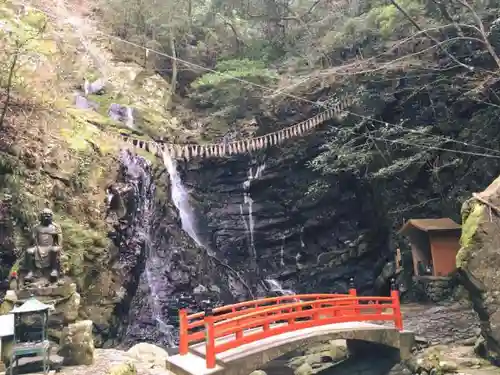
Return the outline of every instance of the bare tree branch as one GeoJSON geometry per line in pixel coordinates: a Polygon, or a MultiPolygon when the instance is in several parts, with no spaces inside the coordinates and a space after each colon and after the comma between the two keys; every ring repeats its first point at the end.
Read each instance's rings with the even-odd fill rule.
{"type": "Polygon", "coordinates": [[[425,36],[429,38],[432,42],[439,46],[438,48],[444,53],[453,61],[459,65],[469,70],[469,71],[473,71],[474,69],[473,67],[468,65],[461,62],[457,59],[445,48],[441,47],[440,42],[429,33],[425,32],[407,12],[394,0],[389,0],[418,30],[424,33],[425,36]]]}
{"type": "Polygon", "coordinates": [[[471,5],[465,0],[457,0],[462,6],[468,9],[474,19],[482,37],[484,41],[485,46],[497,65],[498,68],[500,68],[500,58],[496,53],[493,47],[489,41],[484,25],[481,19],[477,13],[471,5]]]}

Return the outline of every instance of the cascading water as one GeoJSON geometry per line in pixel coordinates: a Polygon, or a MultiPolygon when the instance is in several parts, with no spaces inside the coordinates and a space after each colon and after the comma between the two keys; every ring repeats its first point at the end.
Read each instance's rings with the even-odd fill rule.
{"type": "Polygon", "coordinates": [[[293,290],[289,289],[284,289],[280,282],[274,279],[269,278],[264,280],[267,284],[270,292],[280,295],[292,295],[296,294],[293,290]]]}
{"type": "Polygon", "coordinates": [[[167,152],[163,152],[163,160],[169,176],[171,185],[171,197],[174,204],[178,210],[181,220],[182,228],[195,242],[198,246],[207,250],[209,255],[213,255],[210,249],[202,242],[197,233],[196,230],[195,214],[189,200],[189,193],[183,184],[178,172],[176,162],[167,152]]]}
{"type": "Polygon", "coordinates": [[[244,296],[246,291],[250,297],[253,297],[252,290],[241,275],[226,262],[219,259],[214,251],[206,244],[202,240],[198,234],[196,228],[195,214],[190,202],[189,193],[183,184],[177,169],[176,161],[165,151],[163,157],[164,164],[169,175],[171,187],[171,197],[173,202],[179,213],[182,228],[200,248],[204,249],[209,257],[214,261],[216,265],[220,266],[227,271],[226,276],[230,291],[233,296],[244,296]]]}
{"type": "Polygon", "coordinates": [[[285,253],[285,236],[283,236],[282,239],[282,244],[280,250],[280,265],[281,267],[285,267],[284,255],[285,253]]]}
{"type": "Polygon", "coordinates": [[[248,172],[248,176],[247,180],[243,184],[243,204],[240,204],[240,211],[249,240],[249,250],[251,258],[255,261],[257,257],[255,245],[254,235],[254,231],[255,225],[253,213],[253,204],[254,202],[250,194],[250,189],[252,180],[257,179],[262,176],[265,169],[265,163],[256,167],[255,173],[253,173],[253,168],[251,167],[248,172]],[[246,205],[247,211],[247,219],[245,218],[244,209],[244,205],[246,205]]]}
{"type": "Polygon", "coordinates": [[[132,129],[135,129],[135,124],[133,111],[132,107],[128,106],[126,108],[126,118],[125,122],[126,126],[132,129]]]}
{"type": "MultiPolygon", "coordinates": [[[[145,260],[144,271],[140,276],[139,285],[140,293],[136,293],[131,305],[129,318],[130,323],[125,334],[125,341],[133,341],[149,338],[149,341],[162,342],[170,346],[173,346],[172,327],[166,323],[168,317],[163,316],[162,302],[164,283],[162,263],[156,247],[152,245],[151,235],[155,214],[154,199],[156,187],[152,179],[150,163],[141,157],[127,152],[122,152],[121,159],[128,185],[132,187],[135,199],[135,211],[128,213],[134,217],[129,220],[132,224],[130,228],[132,232],[127,234],[129,239],[138,243],[142,248],[145,260]],[[158,332],[161,332],[163,337],[159,337],[158,332]],[[143,301],[144,297],[148,301],[143,301]]],[[[130,241],[124,246],[131,246],[130,241]]]]}

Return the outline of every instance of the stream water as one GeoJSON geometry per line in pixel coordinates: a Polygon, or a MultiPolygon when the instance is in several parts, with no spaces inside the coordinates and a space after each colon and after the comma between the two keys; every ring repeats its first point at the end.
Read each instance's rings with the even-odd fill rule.
{"type": "MultiPolygon", "coordinates": [[[[354,356],[331,364],[323,362],[320,356],[309,356],[309,359],[304,359],[304,363],[300,366],[304,369],[308,367],[307,362],[315,370],[314,375],[410,375],[409,371],[402,366],[399,362],[398,353],[392,350],[378,347],[374,347],[370,352],[364,353],[360,356],[354,356]]],[[[297,370],[297,365],[296,358],[304,355],[303,351],[296,351],[287,354],[269,363],[263,369],[267,375],[295,375],[302,370],[297,370]],[[291,365],[296,362],[295,366],[291,365]]]]}

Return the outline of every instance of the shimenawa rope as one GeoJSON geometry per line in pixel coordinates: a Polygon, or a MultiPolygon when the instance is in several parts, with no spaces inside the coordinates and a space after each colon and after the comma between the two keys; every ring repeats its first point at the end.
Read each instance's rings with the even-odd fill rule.
{"type": "Polygon", "coordinates": [[[181,144],[163,143],[156,141],[151,141],[143,140],[126,135],[112,135],[135,149],[140,149],[148,152],[161,158],[165,151],[174,159],[180,158],[184,158],[188,160],[196,158],[221,157],[231,155],[240,154],[257,150],[270,146],[275,146],[291,138],[304,135],[324,122],[333,118],[353,104],[354,100],[348,97],[342,100],[331,108],[328,109],[311,118],[283,129],[261,136],[248,139],[224,143],[206,144],[181,144]]]}

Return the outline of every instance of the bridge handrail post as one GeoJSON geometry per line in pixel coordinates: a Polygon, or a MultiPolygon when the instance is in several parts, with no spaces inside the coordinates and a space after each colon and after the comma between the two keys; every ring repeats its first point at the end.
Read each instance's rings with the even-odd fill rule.
{"type": "Polygon", "coordinates": [[[213,311],[210,309],[205,311],[205,328],[206,360],[206,367],[209,369],[215,368],[216,364],[215,341],[215,333],[213,311]]]}
{"type": "Polygon", "coordinates": [[[349,285],[348,294],[353,297],[356,297],[357,295],[357,293],[354,282],[354,278],[351,277],[349,280],[349,285]]]}
{"type": "Polygon", "coordinates": [[[391,294],[393,309],[395,327],[400,331],[404,330],[403,329],[403,322],[401,313],[400,300],[399,292],[396,284],[395,279],[391,279],[391,294]]]}
{"type": "MultiPolygon", "coordinates": [[[[349,280],[349,287],[348,294],[352,297],[357,297],[357,291],[355,287],[354,279],[352,276],[349,280]]],[[[355,308],[352,312],[352,313],[356,314],[358,313],[358,309],[355,308]]],[[[352,305],[357,305],[358,303],[357,299],[356,301],[353,301],[352,305]]]]}
{"type": "Polygon", "coordinates": [[[182,308],[179,312],[179,354],[182,355],[186,355],[188,352],[189,341],[188,338],[188,325],[187,310],[182,308]]]}

